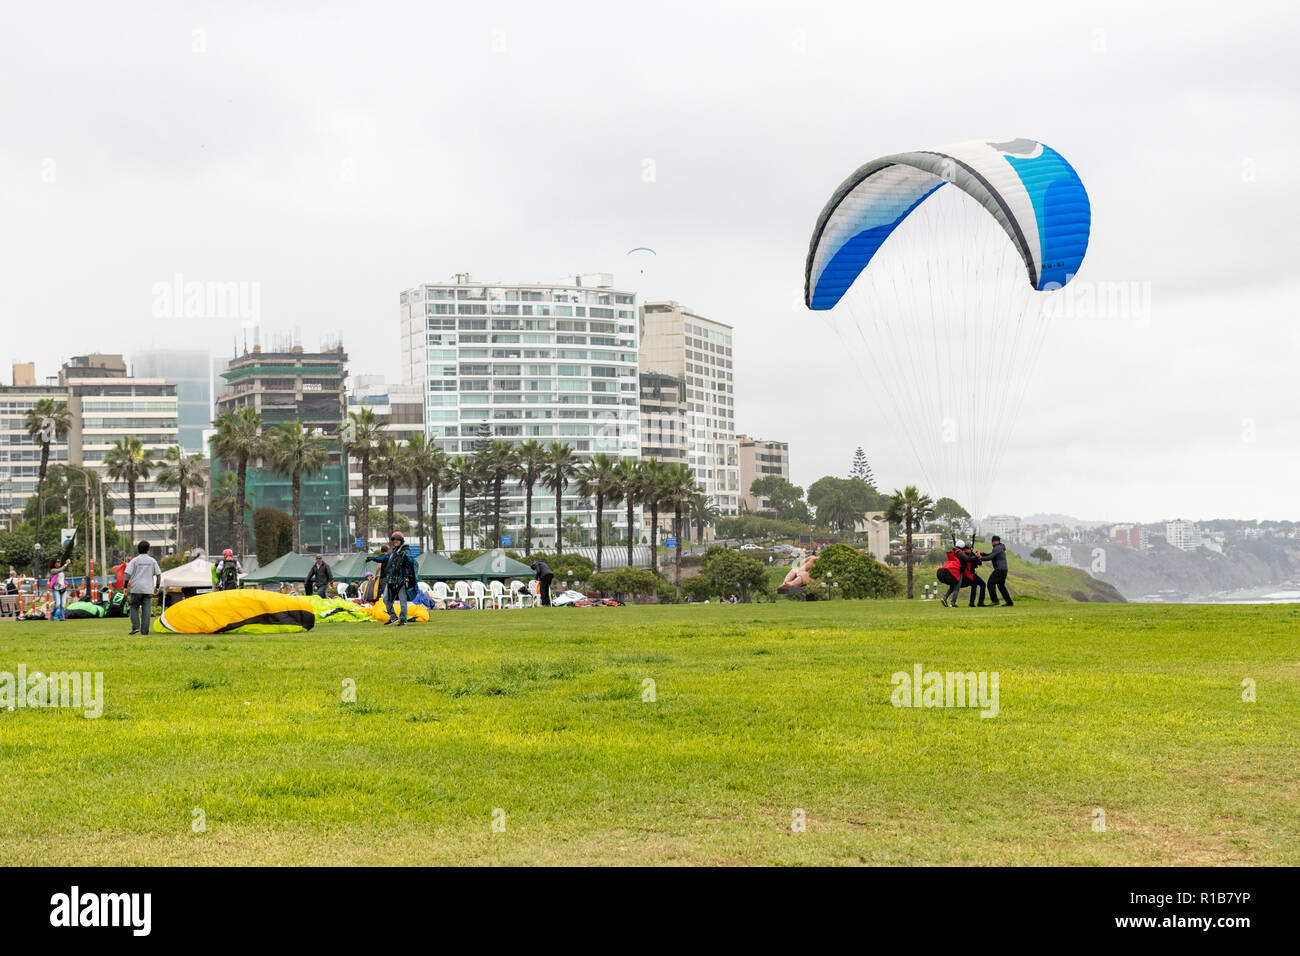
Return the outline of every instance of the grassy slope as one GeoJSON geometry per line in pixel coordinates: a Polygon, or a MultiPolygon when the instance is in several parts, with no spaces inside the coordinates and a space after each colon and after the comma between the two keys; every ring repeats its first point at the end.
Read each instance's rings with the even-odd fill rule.
{"type": "Polygon", "coordinates": [[[945,610],[937,602],[836,602],[453,614],[400,630],[366,624],[322,626],[303,636],[126,637],[124,622],[0,624],[0,668],[104,670],[108,707],[99,721],[61,710],[0,712],[0,863],[499,863],[624,862],[769,863],[1300,863],[1296,729],[1300,724],[1300,608],[1025,603],[1014,610],[945,610]],[[991,721],[970,710],[911,710],[889,706],[890,674],[919,662],[937,669],[999,670],[1002,714],[991,721]],[[1092,832],[1089,814],[1098,805],[1108,813],[1107,833],[1092,832]],[[1258,681],[1258,703],[1240,702],[1242,678],[1258,681]],[[339,701],[343,678],[357,681],[358,703],[339,701]],[[194,807],[206,811],[207,833],[190,832],[194,807]],[[490,832],[493,808],[506,810],[506,833],[490,832]],[[793,809],[807,811],[807,833],[791,832],[793,809]],[[645,677],[656,680],[658,701],[641,702],[645,677]]]}

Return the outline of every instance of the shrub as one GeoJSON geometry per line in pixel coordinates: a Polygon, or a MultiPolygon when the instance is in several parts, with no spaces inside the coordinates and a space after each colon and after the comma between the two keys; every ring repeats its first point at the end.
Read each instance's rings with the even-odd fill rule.
{"type": "Polygon", "coordinates": [[[660,596],[665,588],[672,591],[671,587],[650,571],[645,569],[621,568],[615,570],[593,574],[587,579],[588,588],[612,592],[618,596],[660,596]]]}
{"type": "Polygon", "coordinates": [[[832,575],[833,584],[845,598],[853,599],[890,597],[901,593],[902,588],[894,574],[887,568],[868,554],[844,544],[827,546],[818,556],[811,569],[812,578],[824,580],[828,573],[832,575]]]}

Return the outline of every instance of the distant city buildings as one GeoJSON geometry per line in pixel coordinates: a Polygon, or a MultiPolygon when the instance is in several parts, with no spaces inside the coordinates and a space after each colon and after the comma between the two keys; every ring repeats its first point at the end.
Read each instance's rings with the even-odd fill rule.
{"type": "MultiPolygon", "coordinates": [[[[301,534],[304,548],[314,550],[338,549],[349,543],[351,528],[348,512],[348,489],[339,432],[346,410],[347,355],[340,344],[328,343],[319,351],[307,353],[301,345],[285,343],[265,352],[260,345],[231,360],[221,375],[224,383],[216,402],[217,415],[252,407],[261,415],[265,433],[284,423],[299,421],[306,429],[318,431],[328,441],[330,455],[322,473],[303,477],[301,484],[301,534]]],[[[247,472],[247,493],[253,508],[270,507],[288,513],[293,509],[291,476],[277,473],[268,461],[260,461],[247,472]]],[[[218,481],[226,464],[215,458],[212,463],[212,482],[218,481]]]]}
{"type": "MultiPolygon", "coordinates": [[[[114,445],[126,437],[139,439],[149,460],[160,462],[170,448],[178,447],[178,403],[175,385],[162,379],[128,377],[123,356],[95,354],[74,357],[61,368],[58,379],[65,392],[70,415],[67,462],[70,466],[95,471],[104,481],[112,503],[111,518],[120,533],[131,534],[128,484],[110,479],[107,460],[114,445]]],[[[135,490],[135,523],[133,540],[146,540],[161,553],[175,545],[179,492],[158,486],[156,464],[148,480],[137,483],[135,490]]]]}
{"type": "MultiPolygon", "coordinates": [[[[389,382],[381,375],[361,375],[353,377],[348,393],[348,413],[353,414],[364,408],[370,409],[383,424],[383,430],[394,443],[404,443],[414,436],[425,432],[423,395],[418,385],[406,385],[389,382]]],[[[399,486],[395,497],[394,510],[408,519],[414,528],[417,518],[416,496],[413,489],[399,486]]],[[[348,494],[355,513],[360,501],[362,490],[362,478],[359,462],[354,459],[349,462],[348,494]]],[[[371,508],[381,510],[387,509],[387,484],[371,481],[371,508]]],[[[390,529],[372,528],[372,535],[377,538],[386,535],[390,529]]]]}
{"type": "Polygon", "coordinates": [[[735,430],[733,327],[685,310],[675,301],[645,303],[640,314],[641,347],[640,364],[641,373],[660,373],[685,380],[688,460],[699,485],[721,514],[733,515],[739,512],[741,493],[739,451],[735,430]]]}
{"type": "Polygon", "coordinates": [[[788,481],[790,477],[789,443],[757,439],[744,435],[737,435],[741,509],[749,511],[769,510],[771,505],[769,500],[751,495],[748,490],[756,479],[771,476],[779,477],[788,481]]]}
{"type": "MultiPolygon", "coordinates": [[[[446,282],[425,284],[401,292],[399,306],[403,384],[415,386],[424,398],[426,434],[450,455],[473,455],[489,440],[559,442],[572,446],[580,459],[600,453],[637,460],[641,455],[638,364],[639,339],[635,293],[615,288],[612,274],[575,276],[574,281],[538,284],[482,283],[463,273],[446,282]]],[[[563,535],[556,525],[554,497],[538,487],[533,500],[534,548],[554,548],[563,535]]],[[[460,529],[458,502],[443,496],[438,512],[448,550],[469,546],[471,529],[460,529]]],[[[595,535],[594,505],[569,484],[563,499],[564,518],[574,517],[589,540],[595,535]]],[[[507,484],[503,501],[503,529],[518,537],[524,524],[525,493],[517,481],[507,484]]],[[[626,534],[626,511],[613,507],[604,513],[618,534],[626,534]]],[[[632,534],[639,535],[636,512],[632,534]]]]}
{"type": "Polygon", "coordinates": [[[1150,547],[1149,534],[1140,524],[1119,524],[1111,527],[1109,531],[1109,537],[1113,540],[1136,550],[1144,550],[1150,547]]]}
{"type": "MultiPolygon", "coordinates": [[[[66,386],[36,384],[34,365],[26,363],[13,365],[12,385],[0,387],[0,518],[7,527],[21,516],[29,497],[35,493],[41,456],[41,443],[27,433],[27,413],[43,399],[66,402],[68,397],[66,386]]],[[[65,435],[50,445],[49,464],[66,464],[69,459],[68,441],[65,435]]]]}
{"type": "Polygon", "coordinates": [[[685,382],[682,378],[657,372],[641,372],[639,377],[641,436],[641,455],[643,459],[654,458],[666,465],[688,465],[689,451],[685,382]]]}
{"type": "Polygon", "coordinates": [[[1051,555],[1052,559],[1052,563],[1068,567],[1073,567],[1073,558],[1071,548],[1067,545],[1050,545],[1046,549],[1051,555]]]}
{"type": "Polygon", "coordinates": [[[1005,543],[1019,543],[1021,536],[1021,522],[1019,516],[1005,515],[996,515],[987,517],[979,522],[980,533],[987,539],[997,534],[1005,543]]]}
{"type": "Polygon", "coordinates": [[[1184,551],[1194,551],[1202,545],[1202,539],[1197,524],[1182,519],[1165,523],[1165,536],[1169,545],[1184,551]]]}
{"type": "Polygon", "coordinates": [[[211,352],[204,350],[152,349],[132,353],[130,362],[131,372],[136,377],[162,380],[175,385],[178,405],[178,440],[181,448],[188,454],[207,454],[203,439],[204,432],[210,428],[213,417],[214,387],[211,352]]]}

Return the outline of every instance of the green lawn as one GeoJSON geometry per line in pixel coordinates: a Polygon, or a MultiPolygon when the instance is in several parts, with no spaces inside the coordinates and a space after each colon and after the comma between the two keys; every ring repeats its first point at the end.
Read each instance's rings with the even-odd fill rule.
{"type": "Polygon", "coordinates": [[[1300,607],[1159,606],[1021,602],[1015,609],[942,609],[936,602],[836,602],[438,613],[433,623],[398,629],[366,624],[323,625],[301,636],[128,637],[122,621],[0,623],[0,671],[102,670],[106,703],[100,720],[66,709],[0,711],[0,864],[469,863],[1300,864],[1300,607]],[[890,677],[919,663],[929,670],[998,671],[1000,714],[987,720],[971,709],[895,708],[890,677]],[[1257,702],[1242,702],[1243,678],[1256,681],[1257,702]],[[341,701],[344,679],[356,681],[356,703],[341,701]],[[1091,827],[1098,806],[1106,813],[1105,833],[1091,827]],[[642,701],[646,678],[655,681],[656,701],[642,701]],[[806,832],[791,828],[796,809],[805,811],[806,832]],[[193,832],[196,807],[204,812],[206,831],[193,832]],[[492,832],[497,809],[504,811],[504,832],[492,832]]]}

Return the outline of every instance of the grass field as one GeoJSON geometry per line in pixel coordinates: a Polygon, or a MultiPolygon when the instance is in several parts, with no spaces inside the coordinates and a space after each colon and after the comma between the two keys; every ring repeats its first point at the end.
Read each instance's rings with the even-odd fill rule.
{"type": "Polygon", "coordinates": [[[711,864],[1300,864],[1300,606],[1157,606],[1023,602],[1013,609],[945,610],[935,602],[836,602],[446,613],[418,626],[324,625],[299,636],[128,637],[125,621],[0,623],[0,671],[103,671],[105,706],[98,720],[69,709],[0,710],[0,862],[7,864],[687,863],[711,864]],[[924,669],[999,672],[999,715],[985,720],[977,710],[893,707],[891,674],[924,669]],[[1256,682],[1257,702],[1242,702],[1244,678],[1256,682]],[[356,681],[356,702],[342,701],[344,680],[356,681]],[[1093,830],[1094,808],[1105,811],[1105,832],[1093,830]],[[655,701],[643,701],[645,679],[654,681],[655,701]]]}

